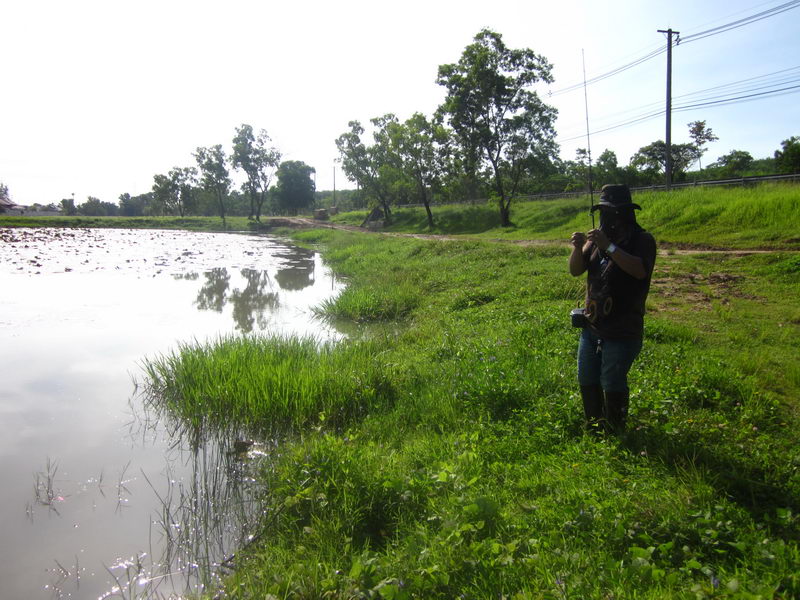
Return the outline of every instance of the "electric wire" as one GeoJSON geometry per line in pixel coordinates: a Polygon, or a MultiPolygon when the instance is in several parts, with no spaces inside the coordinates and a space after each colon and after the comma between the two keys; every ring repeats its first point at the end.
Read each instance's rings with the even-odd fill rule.
{"type": "MultiPolygon", "coordinates": [[[[683,112],[709,106],[721,106],[746,102],[769,97],[783,96],[800,92],[800,83],[792,86],[747,94],[733,97],[723,97],[687,104],[673,105],[672,112],[683,112]]],[[[656,111],[640,115],[622,122],[592,131],[592,135],[626,127],[660,117],[666,114],[665,108],[656,111]]],[[[562,144],[584,138],[586,134],[582,134],[564,138],[558,138],[555,142],[562,144]]]]}
{"type": "Polygon", "coordinates": [[[738,28],[782,13],[797,7],[800,3],[800,0],[792,0],[783,4],[739,20],[707,30],[686,36],[680,39],[680,43],[689,43],[738,28]]]}
{"type": "MultiPolygon", "coordinates": [[[[679,37],[677,43],[689,43],[715,35],[721,34],[782,13],[800,6],[800,0],[790,0],[790,1],[777,6],[726,24],[682,37],[679,37]]],[[[660,47],[628,63],[597,76],[587,79],[585,84],[589,85],[599,82],[626,71],[647,61],[665,52],[666,46],[660,47]]],[[[547,92],[548,97],[557,96],[580,89],[584,86],[584,82],[579,82],[560,89],[547,92]]]]}

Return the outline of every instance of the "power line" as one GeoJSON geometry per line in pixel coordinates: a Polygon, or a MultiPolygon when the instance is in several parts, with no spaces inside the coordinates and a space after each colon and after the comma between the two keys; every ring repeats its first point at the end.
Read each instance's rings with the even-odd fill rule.
{"type": "MultiPolygon", "coordinates": [[[[731,97],[725,97],[709,98],[699,102],[688,104],[683,104],[673,107],[673,112],[682,112],[708,106],[721,106],[740,103],[753,100],[786,95],[800,92],[800,83],[776,89],[731,97]]],[[[665,108],[633,117],[625,121],[592,131],[592,135],[626,127],[661,117],[666,113],[665,108]]],[[[582,134],[569,137],[556,139],[557,143],[562,144],[584,138],[586,134],[582,134]]],[[[800,82],[800,78],[795,80],[800,82]]]]}
{"type": "Polygon", "coordinates": [[[797,7],[800,3],[800,0],[792,0],[783,4],[739,20],[695,34],[689,35],[681,39],[684,44],[693,42],[714,35],[732,30],[782,13],[797,7]]]}
{"type": "MultiPolygon", "coordinates": [[[[782,13],[800,6],[800,0],[791,0],[780,5],[723,25],[680,38],[678,42],[689,43],[738,28],[782,13]]],[[[586,80],[587,85],[599,82],[626,71],[647,61],[665,52],[667,48],[662,46],[626,64],[599,75],[586,80]]],[[[548,93],[548,97],[556,96],[580,89],[584,86],[584,82],[579,82],[548,93]]]]}

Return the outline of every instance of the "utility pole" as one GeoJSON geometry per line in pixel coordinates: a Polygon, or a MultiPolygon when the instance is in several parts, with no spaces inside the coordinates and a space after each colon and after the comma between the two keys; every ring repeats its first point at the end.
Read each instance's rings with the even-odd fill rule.
{"type": "Polygon", "coordinates": [[[665,137],[666,151],[666,162],[665,173],[666,177],[665,181],[667,190],[671,190],[672,176],[671,134],[671,94],[672,72],[672,36],[676,35],[676,45],[680,42],[679,33],[670,29],[666,30],[658,30],[658,32],[667,34],[667,71],[666,94],[666,133],[665,137]]]}

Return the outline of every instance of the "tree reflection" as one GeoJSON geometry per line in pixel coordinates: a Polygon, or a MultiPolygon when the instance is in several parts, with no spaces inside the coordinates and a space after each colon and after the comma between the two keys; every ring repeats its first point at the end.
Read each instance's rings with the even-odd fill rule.
{"type": "Polygon", "coordinates": [[[252,332],[254,323],[257,322],[260,330],[266,329],[268,321],[268,313],[274,312],[279,305],[279,298],[277,292],[266,291],[267,286],[272,287],[268,272],[251,269],[244,269],[240,272],[246,283],[246,287],[242,290],[237,289],[232,292],[230,300],[233,305],[233,317],[238,329],[244,333],[252,332]]]}
{"type": "Polygon", "coordinates": [[[298,248],[289,253],[283,253],[279,255],[282,258],[287,258],[286,267],[278,270],[275,276],[277,282],[281,289],[292,291],[295,290],[301,290],[314,284],[315,264],[314,259],[315,253],[309,250],[298,248]]]}
{"type": "Polygon", "coordinates": [[[227,292],[229,285],[230,278],[226,268],[215,268],[205,273],[206,281],[200,290],[197,297],[196,304],[199,310],[212,310],[216,312],[222,312],[227,300],[227,292]]]}
{"type": "Polygon", "coordinates": [[[272,290],[271,280],[267,271],[251,269],[242,269],[240,273],[245,283],[242,289],[237,287],[230,291],[231,279],[225,268],[218,268],[205,273],[205,282],[198,293],[195,304],[199,310],[212,310],[220,313],[229,302],[232,307],[232,314],[236,329],[244,333],[252,332],[256,323],[261,330],[266,329],[269,321],[269,314],[277,310],[280,303],[278,293],[272,290]]]}

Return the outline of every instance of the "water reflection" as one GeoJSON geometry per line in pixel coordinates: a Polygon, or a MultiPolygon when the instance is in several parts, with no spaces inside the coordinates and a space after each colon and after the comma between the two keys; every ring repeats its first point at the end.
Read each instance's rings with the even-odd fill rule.
{"type": "Polygon", "coordinates": [[[205,282],[198,293],[196,304],[199,310],[211,310],[217,312],[222,312],[227,300],[227,293],[230,281],[230,277],[226,268],[216,268],[205,273],[205,282]]]}
{"type": "Polygon", "coordinates": [[[285,252],[278,254],[285,259],[287,267],[279,269],[276,273],[275,278],[281,288],[285,290],[301,290],[312,285],[315,281],[315,271],[314,252],[300,248],[291,253],[285,252]]]}
{"type": "Polygon", "coordinates": [[[202,592],[219,586],[219,578],[231,567],[234,551],[244,547],[254,539],[252,533],[263,520],[265,490],[255,475],[276,447],[276,442],[257,443],[250,441],[254,432],[232,427],[227,430],[218,430],[176,419],[162,404],[158,397],[148,396],[143,398],[132,432],[157,430],[161,425],[173,441],[162,482],[147,480],[161,502],[161,513],[153,522],[153,534],[159,536],[163,554],[137,576],[136,581],[140,588],[149,588],[147,597],[151,597],[164,580],[169,580],[168,588],[202,592]],[[176,469],[184,474],[180,477],[175,476],[176,469]]]}
{"type": "Polygon", "coordinates": [[[0,360],[5,368],[0,394],[0,418],[8,433],[0,441],[0,475],[6,484],[0,491],[0,527],[6,541],[0,566],[1,598],[90,597],[178,597],[187,587],[213,584],[213,564],[223,570],[230,553],[249,539],[244,533],[258,521],[260,491],[252,476],[258,462],[267,460],[272,448],[254,444],[245,452],[237,451],[235,441],[249,439],[244,432],[183,431],[168,420],[134,443],[127,436],[132,373],[138,373],[142,358],[172,351],[177,344],[212,341],[231,334],[270,329],[268,333],[339,339],[343,336],[329,324],[313,318],[313,308],[343,288],[324,266],[320,257],[307,250],[286,248],[282,241],[250,236],[172,232],[97,230],[70,233],[68,244],[60,243],[58,230],[44,240],[6,245],[7,260],[0,261],[0,360]]]}
{"type": "Polygon", "coordinates": [[[221,313],[227,304],[231,305],[236,330],[246,334],[252,332],[257,324],[258,331],[268,329],[269,316],[279,308],[280,304],[279,294],[272,287],[272,282],[267,271],[248,269],[240,269],[240,275],[245,285],[241,288],[237,287],[231,290],[231,278],[226,268],[218,268],[204,273],[205,281],[199,291],[195,303],[198,310],[207,310],[221,313]]]}
{"type": "MultiPolygon", "coordinates": [[[[138,493],[153,494],[158,499],[156,511],[150,518],[150,552],[139,551],[135,555],[118,557],[104,567],[111,578],[109,588],[98,598],[172,598],[179,594],[199,594],[211,592],[221,587],[221,580],[233,567],[234,554],[255,540],[254,532],[264,520],[266,491],[256,475],[277,447],[277,441],[253,442],[255,432],[233,427],[227,430],[219,430],[178,420],[155,397],[139,394],[129,403],[133,416],[129,432],[131,439],[146,442],[165,435],[171,440],[164,471],[156,475],[140,472],[148,487],[138,493]]],[[[30,514],[33,520],[34,505],[47,508],[50,514],[60,517],[56,507],[59,498],[70,493],[59,485],[58,465],[48,462],[44,470],[38,474],[30,514]]],[[[47,587],[55,598],[65,598],[80,590],[81,578],[85,571],[76,555],[74,563],[59,563],[50,570],[50,583],[47,587]]],[[[92,482],[92,492],[101,494],[103,499],[117,504],[117,511],[121,511],[130,501],[141,500],[126,485],[134,479],[125,466],[119,476],[104,482],[102,474],[92,482]]],[[[88,490],[73,490],[73,493],[84,493],[88,490]]]]}

